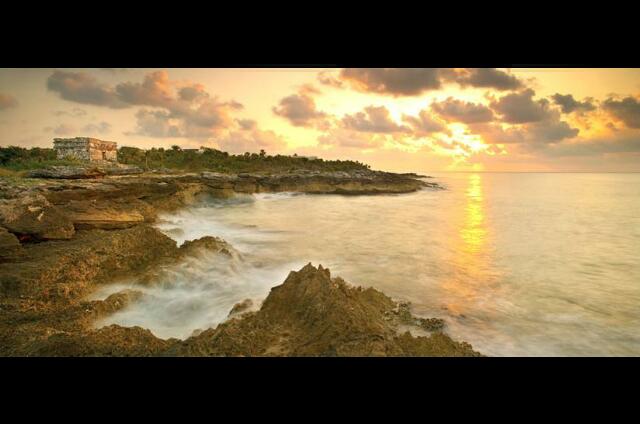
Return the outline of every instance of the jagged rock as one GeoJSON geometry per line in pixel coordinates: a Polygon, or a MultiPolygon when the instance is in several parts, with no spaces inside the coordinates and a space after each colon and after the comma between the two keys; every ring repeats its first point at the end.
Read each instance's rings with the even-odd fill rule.
{"type": "Polygon", "coordinates": [[[209,236],[206,236],[199,239],[185,241],[180,247],[181,254],[184,256],[191,256],[196,255],[204,249],[215,252],[224,254],[228,256],[234,256],[239,253],[229,244],[221,238],[209,236]]]}
{"type": "Polygon", "coordinates": [[[251,308],[253,307],[253,301],[250,299],[246,299],[242,301],[235,304],[232,308],[228,315],[229,317],[236,316],[240,315],[246,312],[251,308]]]}
{"type": "Polygon", "coordinates": [[[427,331],[435,332],[436,331],[440,331],[444,329],[445,325],[445,320],[438,318],[418,318],[417,323],[420,327],[427,331]]]}
{"type": "Polygon", "coordinates": [[[173,340],[163,340],[156,337],[148,330],[140,327],[124,327],[112,325],[80,334],[68,333],[57,333],[32,343],[25,349],[30,356],[63,356],[67,357],[88,356],[114,356],[118,357],[137,356],[151,356],[159,354],[174,342],[173,340]]]}
{"type": "Polygon", "coordinates": [[[351,287],[339,278],[331,278],[329,270],[309,264],[299,271],[291,272],[283,284],[272,289],[259,311],[246,313],[235,319],[228,320],[214,329],[210,329],[170,347],[163,355],[256,356],[480,356],[468,344],[456,342],[443,333],[435,333],[429,337],[413,337],[409,333],[399,334],[397,322],[386,320],[386,316],[399,306],[382,293],[372,288],[365,289],[351,287]]]}
{"type": "Polygon", "coordinates": [[[118,231],[109,231],[97,230],[79,233],[74,239],[63,242],[48,242],[29,245],[19,266],[9,263],[0,263],[0,295],[16,297],[21,296],[51,302],[68,302],[87,294],[95,284],[144,272],[154,267],[157,263],[175,261],[179,253],[175,242],[154,228],[143,224],[135,227],[118,231]]]}
{"type": "Polygon", "coordinates": [[[59,210],[56,206],[52,205],[41,195],[37,195],[13,199],[0,201],[0,223],[10,232],[15,234],[20,241],[37,241],[63,239],[68,239],[72,237],[75,231],[73,224],[64,213],[59,210]]]}

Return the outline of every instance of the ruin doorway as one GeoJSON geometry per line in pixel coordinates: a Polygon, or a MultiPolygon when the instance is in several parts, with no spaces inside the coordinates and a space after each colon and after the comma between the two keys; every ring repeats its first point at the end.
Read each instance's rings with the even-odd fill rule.
{"type": "Polygon", "coordinates": [[[102,153],[102,160],[106,160],[106,152],[104,151],[100,152],[102,153]]]}

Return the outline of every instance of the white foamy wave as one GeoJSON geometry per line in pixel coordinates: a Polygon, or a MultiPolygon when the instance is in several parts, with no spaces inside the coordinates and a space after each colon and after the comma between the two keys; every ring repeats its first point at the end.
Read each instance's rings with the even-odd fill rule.
{"type": "Polygon", "coordinates": [[[142,291],[144,295],[141,300],[99,322],[98,327],[113,324],[125,326],[138,326],[150,329],[153,334],[161,338],[187,338],[196,330],[202,330],[213,327],[226,319],[233,305],[245,299],[251,299],[258,304],[265,298],[271,287],[281,283],[290,270],[300,266],[300,264],[288,264],[284,266],[272,267],[235,257],[229,257],[211,252],[205,252],[200,255],[188,258],[183,262],[168,269],[160,279],[150,286],[140,286],[134,281],[112,285],[96,293],[93,297],[106,297],[111,294],[127,288],[142,291]]]}

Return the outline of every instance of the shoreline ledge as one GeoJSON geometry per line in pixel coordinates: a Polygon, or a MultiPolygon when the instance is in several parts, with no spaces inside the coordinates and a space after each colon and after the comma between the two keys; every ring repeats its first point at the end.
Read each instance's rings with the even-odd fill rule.
{"type": "Polygon", "coordinates": [[[332,278],[328,269],[309,265],[290,273],[285,282],[273,288],[257,311],[247,300],[235,306],[227,320],[215,327],[196,332],[186,340],[156,338],[148,329],[113,325],[96,329],[96,322],[137,301],[144,294],[135,290],[124,290],[99,301],[87,301],[87,296],[103,285],[122,279],[135,279],[141,284],[153,284],[166,269],[203,249],[226,255],[233,254],[234,248],[217,237],[205,237],[177,246],[176,242],[152,226],[160,212],[176,210],[199,201],[200,196],[226,197],[234,194],[288,191],[307,193],[359,194],[408,193],[424,188],[439,188],[438,184],[424,182],[412,174],[396,174],[373,171],[360,172],[300,172],[284,174],[217,174],[213,173],[149,174],[106,176],[77,179],[20,179],[0,178],[0,356],[482,356],[467,343],[454,341],[443,332],[444,320],[413,317],[408,304],[395,302],[377,290],[351,287],[340,278],[332,278]]]}

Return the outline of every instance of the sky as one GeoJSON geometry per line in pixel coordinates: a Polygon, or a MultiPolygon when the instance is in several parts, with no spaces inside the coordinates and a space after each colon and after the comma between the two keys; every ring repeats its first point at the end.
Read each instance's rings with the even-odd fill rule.
{"type": "Polygon", "coordinates": [[[482,68],[369,68],[145,69],[29,69],[0,69],[0,146],[51,147],[53,138],[85,136],[118,142],[118,146],[196,148],[202,146],[238,153],[265,151],[269,154],[291,154],[363,161],[378,169],[406,172],[479,171],[521,172],[640,172],[640,69],[482,68]]]}

